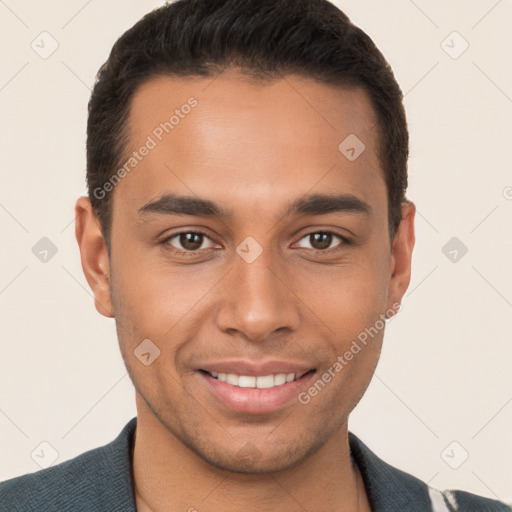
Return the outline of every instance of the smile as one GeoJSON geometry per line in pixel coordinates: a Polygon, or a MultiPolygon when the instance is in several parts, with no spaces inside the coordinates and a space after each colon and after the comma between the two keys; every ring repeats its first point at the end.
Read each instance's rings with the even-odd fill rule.
{"type": "Polygon", "coordinates": [[[222,382],[226,382],[228,384],[242,388],[251,388],[266,389],[276,387],[295,380],[295,373],[289,373],[287,374],[283,373],[272,375],[258,376],[238,375],[231,373],[225,373],[211,372],[210,375],[222,382]]]}
{"type": "Polygon", "coordinates": [[[239,365],[238,373],[227,373],[227,364],[224,372],[202,369],[196,372],[200,378],[199,382],[205,393],[215,400],[223,408],[233,412],[257,415],[275,412],[291,406],[297,402],[299,393],[305,389],[316,373],[314,369],[308,371],[298,367],[296,372],[292,372],[290,367],[287,372],[283,371],[276,373],[272,373],[272,368],[255,370],[239,365]],[[246,371],[252,373],[252,375],[247,375],[246,371]]]}

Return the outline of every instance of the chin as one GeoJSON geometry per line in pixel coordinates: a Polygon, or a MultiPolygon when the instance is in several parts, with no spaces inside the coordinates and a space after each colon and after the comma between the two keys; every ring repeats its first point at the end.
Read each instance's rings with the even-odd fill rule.
{"type": "Polygon", "coordinates": [[[209,463],[216,468],[233,473],[248,474],[266,474],[278,472],[290,469],[299,464],[305,455],[297,454],[282,453],[262,454],[253,444],[249,442],[237,452],[228,454],[224,451],[221,455],[220,453],[198,454],[209,463]]]}
{"type": "Polygon", "coordinates": [[[230,442],[227,433],[224,438],[218,442],[206,436],[201,439],[181,439],[185,444],[201,458],[216,468],[234,473],[246,474],[273,473],[292,469],[318,450],[324,443],[323,441],[309,442],[304,439],[293,439],[289,437],[278,444],[272,445],[263,438],[260,447],[250,441],[243,443],[230,442]]]}

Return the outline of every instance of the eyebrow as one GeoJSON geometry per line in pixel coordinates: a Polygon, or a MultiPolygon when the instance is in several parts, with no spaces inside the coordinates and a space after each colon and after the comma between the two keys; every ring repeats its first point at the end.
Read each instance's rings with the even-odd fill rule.
{"type": "Polygon", "coordinates": [[[174,194],[166,194],[158,199],[150,202],[145,205],[138,210],[140,214],[151,213],[174,215],[209,216],[210,217],[224,217],[228,216],[227,212],[219,205],[209,200],[195,197],[185,196],[181,196],[174,194]]]}
{"type": "MultiPolygon", "coordinates": [[[[287,207],[284,216],[292,216],[323,215],[333,213],[354,213],[368,215],[372,212],[370,205],[351,194],[332,195],[324,194],[315,194],[298,198],[287,207]]],[[[197,197],[181,196],[174,194],[166,194],[144,205],[138,210],[140,215],[151,213],[170,215],[181,215],[215,217],[231,217],[232,213],[213,201],[197,197]]]]}
{"type": "Polygon", "coordinates": [[[332,195],[320,194],[316,194],[299,198],[292,203],[288,208],[286,212],[286,216],[297,215],[322,215],[332,213],[356,213],[369,215],[371,211],[370,205],[355,196],[351,194],[332,195]]]}

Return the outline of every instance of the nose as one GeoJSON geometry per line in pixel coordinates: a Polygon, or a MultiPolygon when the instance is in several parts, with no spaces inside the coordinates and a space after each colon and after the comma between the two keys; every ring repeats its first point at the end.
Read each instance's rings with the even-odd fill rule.
{"type": "Polygon", "coordinates": [[[216,320],[218,328],[229,334],[240,334],[247,340],[256,342],[265,340],[279,332],[291,332],[297,330],[301,321],[300,302],[293,292],[293,285],[290,281],[291,277],[290,269],[286,269],[283,265],[279,266],[269,252],[264,250],[260,256],[253,262],[249,263],[237,255],[234,255],[234,266],[223,281],[222,286],[221,300],[216,311],[216,320]]]}

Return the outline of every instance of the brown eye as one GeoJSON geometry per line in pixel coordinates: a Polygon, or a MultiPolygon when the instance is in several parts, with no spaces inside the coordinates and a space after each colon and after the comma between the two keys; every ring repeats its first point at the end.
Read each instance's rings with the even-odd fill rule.
{"type": "Polygon", "coordinates": [[[179,235],[179,242],[182,248],[189,250],[196,250],[200,248],[203,242],[204,235],[197,233],[183,233],[179,235]]]}
{"type": "Polygon", "coordinates": [[[343,237],[334,233],[328,232],[314,232],[303,237],[298,243],[299,247],[321,251],[327,252],[349,242],[343,237]]]}
{"type": "Polygon", "coordinates": [[[313,248],[319,250],[325,249],[329,248],[331,244],[333,239],[332,234],[328,233],[315,233],[310,235],[310,243],[313,248]]]}
{"type": "Polygon", "coordinates": [[[182,232],[173,235],[164,240],[162,243],[170,245],[179,252],[199,252],[199,250],[214,248],[216,244],[205,234],[198,232],[182,232]]]}

